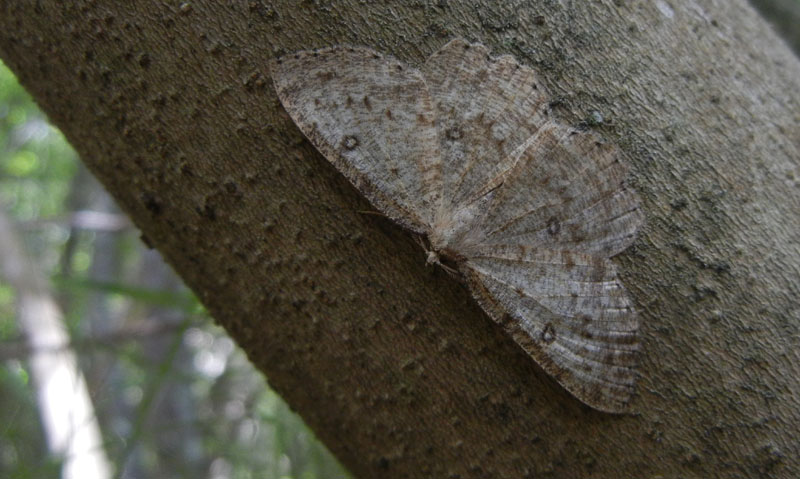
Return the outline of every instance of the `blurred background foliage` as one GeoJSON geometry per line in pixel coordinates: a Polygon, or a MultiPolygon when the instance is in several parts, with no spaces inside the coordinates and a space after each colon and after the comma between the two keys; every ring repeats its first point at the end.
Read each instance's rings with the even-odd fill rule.
{"type": "MultiPolygon", "coordinates": [[[[83,166],[60,132],[51,127],[11,72],[0,62],[0,208],[12,220],[35,267],[49,279],[49,288],[58,305],[69,333],[71,349],[77,354],[81,372],[85,377],[102,434],[105,451],[114,468],[113,478],[276,478],[307,479],[348,477],[347,473],[279,397],[265,385],[263,377],[221,329],[214,325],[199,303],[156,252],[144,246],[137,231],[83,166]]],[[[60,459],[49,454],[28,362],[31,349],[19,324],[15,289],[0,280],[0,478],[60,478],[60,459]]]]}

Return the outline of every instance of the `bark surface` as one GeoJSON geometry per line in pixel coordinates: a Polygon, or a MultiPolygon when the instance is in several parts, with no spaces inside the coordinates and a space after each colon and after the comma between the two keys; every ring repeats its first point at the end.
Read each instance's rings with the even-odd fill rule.
{"type": "Polygon", "coordinates": [[[800,475],[800,300],[800,163],[800,63],[744,0],[624,2],[490,1],[386,2],[275,1],[271,2],[0,2],[0,54],[154,246],[159,249],[277,389],[357,477],[795,477],[800,475]],[[343,43],[369,46],[416,66],[454,35],[473,39],[537,69],[562,122],[585,123],[620,146],[631,169],[631,181],[642,197],[647,224],[635,245],[614,260],[642,318],[643,356],[633,414],[618,416],[592,411],[561,389],[476,306],[465,286],[442,271],[425,267],[425,255],[410,235],[381,217],[360,213],[371,206],[305,139],[279,106],[266,64],[276,54],[343,43]]]}

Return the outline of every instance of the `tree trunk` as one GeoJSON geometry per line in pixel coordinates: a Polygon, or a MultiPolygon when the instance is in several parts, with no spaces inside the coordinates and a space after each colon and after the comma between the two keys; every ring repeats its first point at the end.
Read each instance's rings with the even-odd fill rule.
{"type": "Polygon", "coordinates": [[[160,250],[271,382],[357,477],[727,477],[800,476],[800,300],[800,245],[800,184],[798,112],[800,108],[800,63],[744,0],[555,2],[510,1],[364,2],[358,1],[126,2],[3,2],[0,8],[0,54],[154,246],[160,250]],[[442,271],[425,267],[425,256],[410,235],[381,217],[360,213],[371,206],[301,135],[277,102],[266,65],[273,54],[343,43],[365,45],[415,65],[456,35],[479,41],[538,70],[562,122],[577,123],[590,117],[594,129],[620,145],[631,168],[631,181],[642,196],[648,224],[633,247],[614,259],[642,317],[643,354],[635,414],[616,416],[590,410],[561,389],[473,302],[467,288],[442,271]]]}

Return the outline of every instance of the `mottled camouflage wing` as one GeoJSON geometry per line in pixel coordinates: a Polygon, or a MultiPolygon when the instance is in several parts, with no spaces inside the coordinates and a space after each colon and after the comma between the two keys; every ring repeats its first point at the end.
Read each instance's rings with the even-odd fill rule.
{"type": "Polygon", "coordinates": [[[476,221],[471,235],[481,237],[481,244],[521,245],[556,250],[568,250],[605,257],[611,257],[626,249],[633,241],[644,220],[637,194],[623,184],[628,168],[620,161],[617,147],[599,140],[593,133],[580,131],[562,125],[547,123],[541,127],[508,174],[504,177],[502,186],[493,191],[488,205],[476,221]]]}
{"type": "Polygon", "coordinates": [[[493,180],[513,165],[516,159],[515,151],[545,122],[544,111],[546,100],[540,89],[536,75],[531,69],[521,65],[511,56],[490,57],[488,49],[482,45],[469,43],[462,39],[455,39],[431,56],[422,69],[438,113],[441,148],[444,162],[443,173],[442,211],[444,215],[472,202],[493,186],[493,180]]]}
{"type": "Polygon", "coordinates": [[[274,81],[283,105],[313,144],[369,198],[378,209],[408,228],[437,237],[437,245],[456,255],[477,299],[552,376],[585,403],[602,411],[622,411],[632,392],[636,365],[638,319],[609,259],[630,245],[643,220],[636,195],[624,187],[625,167],[618,161],[616,150],[592,135],[549,122],[544,112],[546,97],[540,90],[534,73],[508,56],[491,59],[485,47],[456,39],[445,46],[425,63],[425,80],[419,72],[366,49],[341,47],[297,54],[272,63],[274,81]]]}
{"type": "Polygon", "coordinates": [[[609,260],[582,253],[528,248],[516,246],[494,246],[482,252],[478,251],[464,264],[464,272],[478,301],[495,319],[506,327],[520,345],[550,374],[581,401],[599,410],[610,412],[624,411],[634,389],[638,347],[638,321],[631,302],[619,281],[614,266],[609,260]]]}
{"type": "Polygon", "coordinates": [[[623,409],[633,391],[638,343],[638,318],[609,258],[630,246],[644,220],[636,194],[623,185],[627,170],[619,160],[616,148],[599,140],[595,135],[546,121],[526,143],[513,166],[502,178],[502,183],[482,199],[483,207],[475,212],[454,249],[467,258],[465,272],[478,299],[491,315],[510,329],[515,338],[542,366],[579,399],[600,410],[618,412],[623,409]]]}
{"type": "Polygon", "coordinates": [[[318,150],[342,172],[379,210],[405,227],[420,233],[427,233],[440,192],[441,159],[435,121],[435,112],[425,83],[419,71],[404,66],[396,60],[363,48],[335,47],[314,51],[302,51],[271,62],[271,72],[280,100],[291,117],[318,150]]]}

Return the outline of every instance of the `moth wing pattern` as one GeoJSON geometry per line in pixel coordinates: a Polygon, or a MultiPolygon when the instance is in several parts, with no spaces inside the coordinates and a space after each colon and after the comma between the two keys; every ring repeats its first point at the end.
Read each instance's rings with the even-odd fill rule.
{"type": "Polygon", "coordinates": [[[476,298],[483,308],[509,331],[518,343],[551,375],[569,391],[585,403],[599,410],[610,412],[623,412],[634,390],[639,347],[638,322],[633,306],[617,276],[615,267],[609,260],[585,253],[493,245],[476,254],[465,263],[465,275],[476,298]]]}
{"type": "Polygon", "coordinates": [[[595,134],[552,122],[547,122],[541,126],[521,152],[513,167],[504,178],[502,186],[494,192],[476,228],[482,244],[497,244],[518,245],[556,250],[572,250],[607,258],[616,255],[631,245],[644,219],[637,194],[626,186],[627,167],[620,159],[619,150],[612,144],[600,140],[595,134]]]}
{"type": "Polygon", "coordinates": [[[278,95],[285,109],[313,145],[366,196],[377,209],[405,227],[419,233],[428,233],[435,207],[439,202],[441,161],[435,124],[435,112],[423,78],[419,70],[408,68],[393,58],[384,56],[365,48],[338,46],[314,51],[302,51],[272,61],[270,67],[278,95]]]}
{"type": "Polygon", "coordinates": [[[490,57],[487,47],[457,38],[432,55],[420,71],[365,48],[341,47],[299,52],[270,63],[280,101],[306,136],[382,213],[415,232],[441,238],[448,229],[447,249],[459,258],[458,265],[478,302],[547,372],[583,403],[601,411],[624,412],[634,389],[639,344],[637,315],[610,259],[630,245],[644,220],[636,193],[624,185],[627,170],[614,146],[599,140],[593,133],[571,128],[549,119],[546,96],[533,70],[517,63],[511,56],[490,57]]]}
{"type": "Polygon", "coordinates": [[[462,205],[469,204],[494,185],[492,181],[502,176],[516,160],[515,150],[523,145],[546,119],[545,112],[548,99],[541,89],[537,75],[533,70],[520,64],[510,55],[491,57],[485,46],[456,38],[431,55],[423,67],[423,74],[437,109],[443,164],[443,214],[451,213],[462,205]]]}
{"type": "Polygon", "coordinates": [[[463,268],[473,293],[487,312],[504,325],[526,351],[568,390],[585,403],[597,409],[610,412],[623,412],[634,390],[639,347],[639,320],[609,258],[627,248],[633,241],[644,220],[637,195],[623,183],[628,170],[620,160],[617,148],[600,140],[592,133],[550,122],[543,124],[526,146],[500,187],[493,191],[460,249],[467,258],[463,268]]]}

